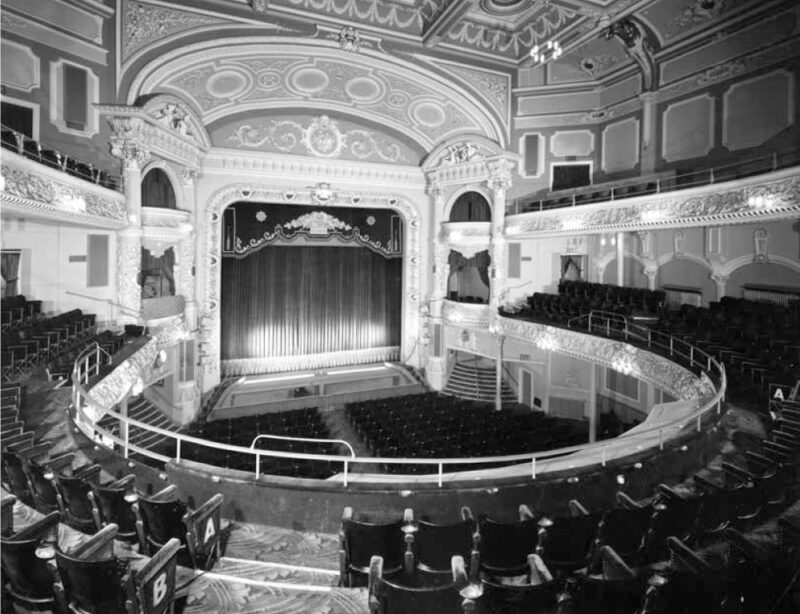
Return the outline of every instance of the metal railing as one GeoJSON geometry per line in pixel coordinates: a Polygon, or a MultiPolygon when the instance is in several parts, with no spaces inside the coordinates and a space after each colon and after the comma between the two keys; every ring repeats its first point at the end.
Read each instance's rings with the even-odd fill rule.
{"type": "Polygon", "coordinates": [[[96,168],[90,163],[86,163],[66,154],[63,154],[57,150],[3,124],[0,127],[0,146],[26,158],[73,176],[121,193],[123,184],[121,177],[105,170],[96,168]]]}
{"type": "MultiPolygon", "coordinates": [[[[726,387],[726,377],[723,365],[709,355],[677,338],[665,334],[666,342],[658,338],[658,346],[654,342],[654,332],[640,331],[626,324],[622,329],[622,337],[632,342],[640,341],[659,348],[668,348],[671,355],[687,363],[691,370],[697,368],[706,373],[714,386],[714,394],[691,413],[625,437],[537,452],[487,457],[433,458],[364,457],[261,450],[211,441],[156,427],[116,413],[100,405],[84,387],[83,371],[88,368],[86,356],[79,356],[74,367],[73,387],[76,422],[88,436],[120,446],[126,458],[133,452],[165,463],[174,460],[180,462],[182,445],[189,444],[248,455],[253,458],[255,479],[260,479],[260,458],[265,457],[317,461],[342,464],[343,486],[347,486],[352,465],[423,465],[435,468],[434,474],[408,476],[409,481],[433,481],[442,486],[446,468],[455,467],[462,472],[464,466],[473,466],[477,469],[488,464],[494,469],[499,465],[520,467],[527,464],[532,481],[542,474],[542,462],[572,454],[570,467],[606,466],[609,461],[617,461],[640,453],[646,445],[655,447],[656,436],[659,450],[683,442],[683,437],[669,438],[673,434],[680,434],[688,425],[698,432],[702,431],[704,418],[716,421],[721,414],[726,387]],[[129,433],[132,426],[175,441],[175,456],[171,457],[130,443],[129,433]],[[119,420],[121,437],[100,426],[99,419],[92,419],[89,413],[95,416],[110,415],[119,420]],[[581,454],[589,459],[580,466],[581,454]],[[599,462],[591,455],[599,453],[599,462]]],[[[597,333],[606,325],[600,322],[601,315],[585,315],[589,320],[589,328],[597,333]]],[[[618,329],[612,327],[614,336],[618,334],[618,329]]],[[[373,482],[381,482],[379,475],[373,482]]]]}
{"type": "Polygon", "coordinates": [[[766,173],[789,167],[800,165],[800,149],[794,148],[725,165],[677,173],[659,173],[563,190],[546,192],[537,197],[531,195],[517,198],[507,206],[506,214],[508,215],[572,207],[595,203],[605,202],[681,190],[695,187],[720,183],[766,173]]]}

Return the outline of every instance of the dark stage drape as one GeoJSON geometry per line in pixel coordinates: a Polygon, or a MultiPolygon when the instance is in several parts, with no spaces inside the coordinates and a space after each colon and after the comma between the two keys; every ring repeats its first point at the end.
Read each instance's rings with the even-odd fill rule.
{"type": "Polygon", "coordinates": [[[236,359],[309,354],[400,345],[402,276],[402,258],[386,258],[362,247],[310,246],[267,246],[243,258],[227,257],[222,260],[221,316],[222,359],[236,359]]]}

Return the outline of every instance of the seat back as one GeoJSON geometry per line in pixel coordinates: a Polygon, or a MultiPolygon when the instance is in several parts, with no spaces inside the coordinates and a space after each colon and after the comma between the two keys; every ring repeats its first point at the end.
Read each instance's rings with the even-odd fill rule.
{"type": "Polygon", "coordinates": [[[634,509],[620,508],[612,508],[605,513],[597,528],[597,538],[594,553],[599,555],[599,548],[605,545],[609,546],[623,558],[631,561],[640,548],[644,537],[650,524],[652,512],[647,506],[634,509]]]}
{"type": "Polygon", "coordinates": [[[66,598],[71,606],[93,614],[125,614],[125,588],[122,579],[127,569],[125,563],[114,557],[97,560],[85,560],[56,551],[56,562],[66,598]]]}
{"type": "Polygon", "coordinates": [[[483,594],[476,602],[476,614],[549,614],[555,611],[558,597],[558,584],[554,581],[541,584],[504,584],[487,579],[482,582],[483,594]]]}
{"type": "Polygon", "coordinates": [[[58,496],[53,480],[51,471],[35,462],[32,461],[27,463],[25,468],[33,491],[33,496],[36,509],[46,514],[59,509],[58,496]]]}
{"type": "Polygon", "coordinates": [[[21,501],[30,506],[34,506],[31,483],[24,469],[22,460],[17,454],[7,449],[3,449],[2,456],[2,463],[9,487],[14,495],[18,497],[21,501]]]}
{"type": "Polygon", "coordinates": [[[590,514],[566,517],[559,517],[552,519],[552,524],[542,522],[539,540],[539,553],[546,564],[550,567],[566,571],[577,569],[586,564],[602,513],[596,512],[590,514]]]}
{"type": "Polygon", "coordinates": [[[401,585],[380,577],[375,579],[372,586],[370,599],[379,614],[412,614],[416,613],[459,614],[463,611],[461,605],[463,601],[454,583],[441,586],[427,587],[409,587],[401,585]]]}
{"type": "Polygon", "coordinates": [[[67,523],[79,530],[91,531],[94,527],[91,502],[88,496],[92,486],[79,477],[55,473],[55,483],[64,505],[67,523]]]}
{"type": "Polygon", "coordinates": [[[440,572],[450,572],[452,555],[461,555],[465,560],[469,560],[474,543],[475,523],[471,520],[463,520],[457,523],[445,525],[419,520],[417,526],[417,530],[414,536],[415,552],[417,559],[417,563],[422,569],[440,572]]]}
{"type": "Polygon", "coordinates": [[[53,578],[44,560],[36,556],[36,550],[44,539],[55,542],[58,525],[61,516],[60,512],[54,512],[13,535],[0,537],[0,557],[3,572],[8,580],[15,595],[34,599],[53,599],[53,578]]]}
{"type": "Polygon", "coordinates": [[[398,571],[403,568],[405,545],[402,520],[383,524],[374,524],[351,519],[343,519],[342,526],[344,537],[344,547],[349,570],[354,570],[364,573],[368,572],[371,556],[376,555],[382,556],[384,561],[384,573],[389,574],[398,571]]]}
{"type": "Polygon", "coordinates": [[[507,523],[496,522],[486,517],[482,517],[479,522],[480,541],[479,546],[481,567],[491,573],[502,575],[513,574],[525,569],[528,555],[535,552],[538,542],[538,526],[533,517],[519,522],[507,523]]]}
{"type": "Polygon", "coordinates": [[[149,554],[163,546],[172,538],[177,538],[183,546],[186,542],[186,528],[183,522],[183,517],[187,509],[186,504],[178,500],[166,501],[154,501],[148,498],[140,497],[136,505],[138,508],[148,546],[149,554]]]}
{"type": "Polygon", "coordinates": [[[90,494],[94,499],[100,516],[101,522],[118,524],[119,530],[119,538],[128,541],[136,538],[136,517],[133,510],[132,503],[126,500],[126,488],[95,486],[90,494]]]}
{"type": "Polygon", "coordinates": [[[177,554],[180,548],[179,540],[173,538],[162,548],[141,568],[137,571],[132,571],[130,579],[137,612],[144,614],[161,614],[173,612],[177,558],[177,554]]]}
{"type": "Polygon", "coordinates": [[[13,508],[17,500],[17,497],[10,495],[4,495],[0,501],[0,534],[4,536],[10,536],[13,532],[13,508]]]}

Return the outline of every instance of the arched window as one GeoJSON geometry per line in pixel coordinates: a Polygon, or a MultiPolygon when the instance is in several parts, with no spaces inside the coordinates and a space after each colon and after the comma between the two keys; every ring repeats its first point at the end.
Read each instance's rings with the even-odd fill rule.
{"type": "Polygon", "coordinates": [[[458,197],[451,210],[449,218],[449,222],[463,222],[467,221],[480,222],[491,221],[491,210],[489,205],[485,198],[478,192],[466,192],[458,197]]]}
{"type": "Polygon", "coordinates": [[[142,182],[141,191],[141,201],[143,206],[176,209],[176,199],[174,190],[171,181],[165,172],[160,169],[156,168],[148,171],[142,182]]]}

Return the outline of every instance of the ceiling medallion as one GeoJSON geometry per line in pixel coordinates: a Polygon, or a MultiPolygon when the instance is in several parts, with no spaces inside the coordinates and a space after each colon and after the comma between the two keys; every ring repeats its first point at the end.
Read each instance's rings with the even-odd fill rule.
{"type": "Polygon", "coordinates": [[[303,130],[301,142],[311,153],[323,157],[334,157],[340,154],[345,144],[345,138],[338,128],[337,123],[325,115],[313,120],[309,126],[303,130]]]}

